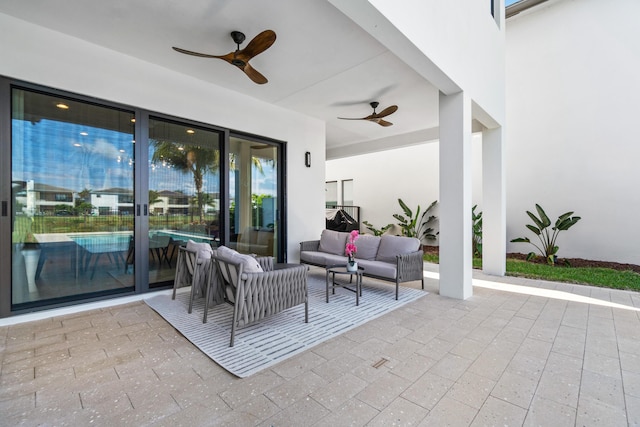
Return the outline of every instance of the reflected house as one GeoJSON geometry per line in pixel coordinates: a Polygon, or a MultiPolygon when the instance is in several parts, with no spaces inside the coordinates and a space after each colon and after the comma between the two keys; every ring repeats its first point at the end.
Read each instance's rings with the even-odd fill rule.
{"type": "MultiPolygon", "coordinates": [[[[166,190],[164,190],[157,193],[157,199],[154,203],[150,201],[150,212],[154,215],[188,215],[190,207],[192,206],[190,202],[196,196],[190,196],[181,192],[166,190]]],[[[205,198],[210,202],[203,207],[206,214],[219,211],[219,202],[220,198],[219,193],[207,193],[205,198]]]]}
{"type": "Polygon", "coordinates": [[[134,202],[133,193],[130,189],[120,188],[110,188],[91,192],[91,203],[93,206],[93,215],[133,215],[134,209],[134,202]]]}
{"type": "Polygon", "coordinates": [[[189,207],[189,196],[181,192],[171,191],[166,190],[158,192],[158,201],[152,204],[149,211],[152,212],[156,215],[170,215],[172,214],[187,215],[189,207]]]}
{"type": "Polygon", "coordinates": [[[22,206],[22,211],[28,215],[34,215],[38,214],[53,215],[56,210],[56,206],[65,205],[69,207],[68,212],[72,212],[74,205],[74,190],[49,185],[32,181],[22,182],[22,190],[16,194],[16,202],[22,206]]]}

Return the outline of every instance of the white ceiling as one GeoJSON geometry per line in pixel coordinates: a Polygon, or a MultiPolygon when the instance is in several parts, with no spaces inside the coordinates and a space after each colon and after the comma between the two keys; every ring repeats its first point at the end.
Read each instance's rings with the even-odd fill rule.
{"type": "Polygon", "coordinates": [[[384,148],[418,142],[427,129],[436,128],[438,123],[438,91],[366,32],[325,0],[56,0],[0,0],[0,12],[169,68],[291,110],[321,119],[326,122],[328,152],[344,150],[355,152],[377,151],[384,148]],[[253,66],[270,80],[267,84],[257,85],[234,67],[220,60],[183,55],[172,50],[172,45],[199,52],[221,55],[236,50],[229,32],[236,30],[245,32],[248,41],[265,29],[276,31],[277,39],[273,46],[250,61],[253,66]],[[380,101],[377,112],[390,105],[399,105],[398,111],[386,119],[395,125],[386,128],[368,121],[343,121],[336,117],[364,117],[372,113],[369,101],[380,101]]]}

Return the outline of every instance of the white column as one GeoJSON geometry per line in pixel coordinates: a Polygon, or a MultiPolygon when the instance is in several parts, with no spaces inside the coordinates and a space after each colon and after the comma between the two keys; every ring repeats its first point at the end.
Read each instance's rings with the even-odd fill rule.
{"type": "Polygon", "coordinates": [[[506,268],[506,218],[505,185],[504,144],[504,135],[503,127],[492,129],[483,130],[482,147],[483,194],[483,272],[494,275],[504,276],[506,268]]]}
{"type": "Polygon", "coordinates": [[[439,219],[440,295],[461,299],[472,297],[472,272],[471,187],[472,168],[471,161],[472,156],[471,145],[472,141],[471,124],[471,100],[462,92],[446,96],[441,92],[439,98],[439,120],[440,138],[439,147],[440,191],[439,219]]]}

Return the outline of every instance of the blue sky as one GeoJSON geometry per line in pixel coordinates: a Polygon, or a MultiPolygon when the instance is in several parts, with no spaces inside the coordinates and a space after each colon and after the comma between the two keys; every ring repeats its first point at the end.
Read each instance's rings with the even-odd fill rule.
{"type": "Polygon", "coordinates": [[[518,1],[520,0],[506,0],[505,3],[505,7],[517,2],[518,1]]]}
{"type": "MultiPolygon", "coordinates": [[[[35,123],[19,120],[13,120],[12,181],[23,181],[32,180],[36,183],[49,185],[79,192],[84,189],[101,190],[117,187],[133,191],[133,179],[134,167],[132,134],[85,126],[78,124],[52,121],[45,119],[35,123]]],[[[183,172],[158,164],[153,167],[149,164],[149,188],[158,191],[181,191],[189,195],[195,194],[195,186],[192,174],[183,172]]],[[[276,182],[277,175],[273,165],[266,162],[262,165],[264,174],[253,166],[251,188],[253,193],[275,195],[277,187],[276,182]]],[[[217,173],[205,175],[203,185],[203,191],[209,193],[219,193],[219,177],[217,173]]],[[[231,173],[230,188],[235,189],[235,177],[231,173]]],[[[149,150],[149,159],[153,158],[153,146],[149,150]]]]}

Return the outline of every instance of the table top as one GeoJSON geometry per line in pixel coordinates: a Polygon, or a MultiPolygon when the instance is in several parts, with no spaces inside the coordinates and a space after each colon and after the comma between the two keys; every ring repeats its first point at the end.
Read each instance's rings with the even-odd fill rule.
{"type": "Polygon", "coordinates": [[[329,272],[339,274],[361,274],[364,272],[364,268],[360,266],[359,265],[357,271],[348,271],[345,264],[333,264],[335,265],[330,265],[326,267],[326,271],[329,272]]]}

